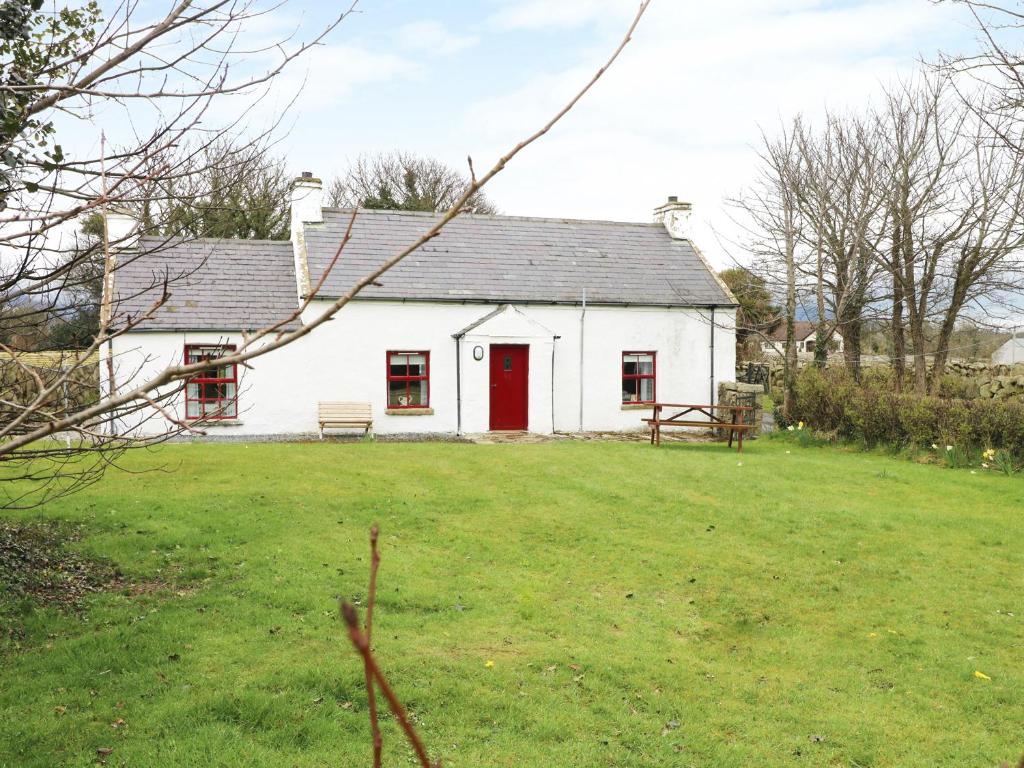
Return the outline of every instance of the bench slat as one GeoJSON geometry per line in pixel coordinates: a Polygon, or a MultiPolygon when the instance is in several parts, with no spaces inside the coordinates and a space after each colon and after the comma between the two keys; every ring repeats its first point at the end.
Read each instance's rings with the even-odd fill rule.
{"type": "Polygon", "coordinates": [[[372,426],[372,404],[364,402],[326,401],[318,402],[318,420],[322,440],[325,427],[353,428],[362,427],[367,433],[372,426]]]}
{"type": "Polygon", "coordinates": [[[670,426],[701,427],[705,427],[711,429],[721,429],[748,430],[753,429],[756,425],[738,423],[734,424],[727,422],[689,421],[676,421],[666,420],[644,419],[643,421],[651,425],[670,426]]]}

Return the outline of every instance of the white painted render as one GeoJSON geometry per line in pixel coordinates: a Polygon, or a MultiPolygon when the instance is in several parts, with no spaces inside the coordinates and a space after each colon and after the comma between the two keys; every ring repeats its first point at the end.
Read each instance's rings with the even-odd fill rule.
{"type": "MultiPolygon", "coordinates": [[[[375,433],[384,434],[455,434],[459,429],[457,392],[461,390],[461,432],[480,433],[489,429],[489,348],[491,344],[529,344],[529,431],[540,433],[563,431],[628,431],[642,428],[641,418],[650,413],[621,403],[621,364],[623,351],[656,351],[656,399],[663,402],[706,403],[712,398],[711,353],[711,309],[587,306],[585,316],[580,306],[531,305],[511,307],[471,330],[457,342],[452,336],[499,308],[496,304],[356,300],[339,312],[336,318],[295,343],[251,361],[252,370],[239,369],[239,417],[234,423],[204,427],[209,434],[243,436],[305,434],[317,432],[317,402],[326,400],[363,401],[372,403],[375,433]],[[430,415],[391,415],[386,412],[386,355],[388,351],[430,351],[430,415]],[[456,345],[459,349],[461,381],[457,384],[456,345]],[[473,360],[473,349],[483,347],[483,360],[473,360]]],[[[115,339],[113,350],[119,387],[182,360],[185,343],[240,343],[240,332],[227,329],[222,332],[132,332],[115,339]]],[[[714,382],[735,379],[734,309],[715,309],[714,382]]],[[[137,417],[123,429],[154,433],[164,428],[161,417],[139,425],[137,417]]],[[[317,315],[327,303],[317,302],[307,310],[307,320],[317,315]]],[[[181,417],[184,403],[170,406],[181,417]]]]}
{"type": "Polygon", "coordinates": [[[1024,362],[1024,334],[1019,335],[1015,333],[1013,337],[1000,346],[991,356],[992,363],[997,364],[1013,365],[1024,362]]]}
{"type": "MultiPolygon", "coordinates": [[[[780,357],[784,357],[785,353],[785,341],[764,340],[761,345],[762,351],[770,355],[780,357]]],[[[797,341],[796,346],[798,356],[813,356],[814,350],[815,338],[812,336],[806,339],[797,341]]],[[[835,349],[829,351],[829,355],[839,355],[843,353],[844,343],[842,335],[834,331],[829,342],[835,345],[835,349]]]]}

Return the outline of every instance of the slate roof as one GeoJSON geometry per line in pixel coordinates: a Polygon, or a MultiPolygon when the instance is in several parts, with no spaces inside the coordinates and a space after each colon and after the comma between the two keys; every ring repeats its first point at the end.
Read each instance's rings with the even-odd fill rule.
{"type": "MultiPolygon", "coordinates": [[[[735,303],[688,240],[674,240],[660,224],[476,215],[462,215],[448,224],[444,231],[360,293],[360,298],[435,301],[474,301],[494,303],[579,303],[585,290],[588,303],[617,305],[688,306],[731,306],[735,303]]],[[[159,296],[164,275],[168,276],[171,299],[138,330],[251,330],[279,321],[297,308],[293,247],[290,241],[200,240],[170,243],[154,238],[142,238],[139,257],[121,256],[114,280],[115,319],[145,313],[159,296]]],[[[350,240],[320,293],[321,298],[335,298],[429,228],[436,218],[434,213],[359,210],[350,240]]],[[[303,226],[309,279],[315,285],[336,252],[352,212],[324,208],[324,223],[303,226]]]]}
{"type": "Polygon", "coordinates": [[[292,245],[290,241],[200,240],[172,243],[159,238],[142,238],[136,257],[130,251],[120,255],[114,277],[114,303],[112,308],[115,325],[123,323],[126,315],[137,317],[148,310],[160,296],[166,274],[170,299],[150,319],[138,326],[138,330],[254,330],[281,320],[297,308],[297,297],[292,245]]]}
{"type": "MultiPolygon", "coordinates": [[[[794,323],[795,341],[803,341],[817,332],[817,324],[813,322],[803,321],[797,321],[794,323]]],[[[776,327],[769,336],[770,340],[781,342],[786,342],[786,325],[784,321],[776,327]]],[[[833,336],[842,336],[837,331],[833,331],[833,336]]]]}
{"type": "MultiPolygon", "coordinates": [[[[380,279],[381,285],[363,289],[360,298],[423,300],[455,300],[513,303],[579,303],[585,289],[588,303],[670,306],[734,305],[732,300],[688,241],[672,239],[661,224],[633,223],[479,215],[462,215],[447,224],[442,234],[416,251],[380,279]]],[[[321,291],[321,297],[335,297],[419,236],[438,218],[433,213],[359,210],[351,238],[321,291]]],[[[315,285],[336,252],[351,215],[351,210],[324,209],[324,223],[304,225],[310,281],[315,285]]]]}

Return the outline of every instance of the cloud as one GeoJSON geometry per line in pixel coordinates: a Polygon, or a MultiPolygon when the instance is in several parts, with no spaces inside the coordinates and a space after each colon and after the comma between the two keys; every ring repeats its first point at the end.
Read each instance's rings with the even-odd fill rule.
{"type": "Polygon", "coordinates": [[[408,50],[436,55],[449,56],[454,55],[477,45],[480,40],[475,36],[462,36],[451,33],[441,22],[429,20],[407,23],[398,29],[396,39],[401,47],[408,50]]]}
{"type": "Polygon", "coordinates": [[[306,105],[333,104],[344,99],[360,87],[415,75],[419,72],[419,66],[414,61],[395,54],[378,52],[358,45],[336,45],[319,46],[308,52],[299,65],[288,69],[279,79],[280,89],[286,93],[294,93],[296,88],[303,87],[302,103],[306,105]]]}
{"type": "MultiPolygon", "coordinates": [[[[955,23],[961,12],[923,0],[885,0],[839,5],[824,1],[728,0],[716,4],[655,3],[622,58],[554,131],[517,160],[495,183],[489,195],[509,213],[642,220],[670,193],[693,202],[697,240],[720,266],[730,259],[716,232],[728,239],[738,237],[725,202],[756,178],[755,151],[762,127],[769,133],[798,112],[819,120],[825,109],[842,110],[860,107],[879,95],[882,85],[916,70],[920,54],[927,57],[962,29],[955,23]]],[[[536,73],[524,84],[469,106],[457,133],[474,137],[496,154],[542,123],[586,81],[615,45],[620,29],[581,49],[577,63],[559,70],[536,73]]],[[[549,25],[595,23],[613,6],[635,10],[635,3],[598,0],[570,0],[545,18],[549,25]]],[[[528,1],[507,4],[498,14],[509,24],[544,23],[543,6],[528,1]]]]}
{"type": "Polygon", "coordinates": [[[577,27],[597,21],[622,18],[635,12],[635,3],[618,0],[559,0],[555,3],[548,0],[506,0],[501,8],[489,19],[493,25],[506,29],[525,29],[529,30],[573,27],[577,27]]]}

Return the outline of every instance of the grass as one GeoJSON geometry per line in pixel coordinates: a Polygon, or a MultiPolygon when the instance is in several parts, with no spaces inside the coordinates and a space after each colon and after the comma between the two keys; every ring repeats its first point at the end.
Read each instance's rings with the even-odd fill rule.
{"type": "MultiPolygon", "coordinates": [[[[364,598],[368,563],[367,528],[381,523],[383,563],[374,641],[381,661],[414,715],[429,748],[449,766],[993,766],[1024,751],[1024,550],[1024,481],[827,448],[804,448],[785,438],[756,441],[740,458],[721,445],[566,443],[531,445],[389,444],[177,445],[130,459],[137,468],[163,463],[171,472],[117,475],[44,511],[91,531],[75,548],[116,563],[137,587],[90,598],[83,615],[39,609],[23,613],[24,638],[0,652],[0,767],[94,766],[100,748],[110,766],[369,766],[369,744],[362,670],[337,620],[337,597],[364,598]]],[[[385,720],[385,765],[410,765],[410,754],[391,719],[385,720]]]]}

